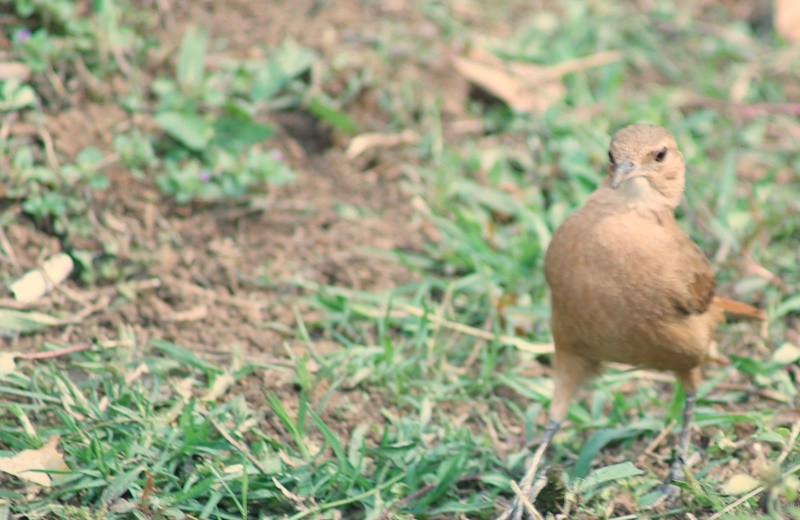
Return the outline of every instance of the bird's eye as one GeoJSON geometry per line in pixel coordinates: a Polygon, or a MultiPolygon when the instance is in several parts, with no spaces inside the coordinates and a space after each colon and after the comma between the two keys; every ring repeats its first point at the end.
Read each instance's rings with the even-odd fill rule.
{"type": "Polygon", "coordinates": [[[663,147],[656,153],[655,157],[655,161],[658,162],[663,162],[667,154],[667,148],[663,147]]]}
{"type": "Polygon", "coordinates": [[[610,149],[608,152],[608,157],[609,161],[612,165],[615,164],[615,160],[613,156],[613,154],[610,149]]]}

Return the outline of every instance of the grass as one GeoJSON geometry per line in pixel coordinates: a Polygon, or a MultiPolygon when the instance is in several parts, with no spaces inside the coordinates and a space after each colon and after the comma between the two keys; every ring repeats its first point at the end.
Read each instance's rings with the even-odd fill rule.
{"type": "MultiPolygon", "coordinates": [[[[800,518],[796,408],[798,346],[791,341],[800,315],[798,125],[787,104],[799,71],[790,48],[773,33],[712,6],[696,20],[683,8],[661,3],[647,12],[620,2],[566,2],[558,12],[536,11],[516,19],[506,2],[490,14],[513,28],[508,38],[479,37],[484,27],[466,20],[455,4],[421,1],[415,7],[433,29],[431,41],[404,45],[403,23],[384,19],[365,71],[349,65],[346,53],[331,61],[295,43],[268,49],[262,59],[235,59],[209,68],[210,43],[204,31],[186,30],[173,69],[160,69],[150,82],[147,53],[157,47],[156,21],[118,1],[95,2],[85,17],[69,1],[15,1],[1,7],[12,58],[35,72],[31,80],[0,80],[0,109],[5,117],[47,118],[64,108],[64,84],[79,85],[87,99],[102,97],[132,113],[152,116],[153,125],[117,131],[108,150],[92,150],[54,162],[42,131],[33,139],[0,133],[0,155],[7,200],[20,204],[31,225],[68,242],[93,234],[89,212],[100,203],[110,165],[128,170],[140,184],[161,189],[160,206],[202,210],[204,203],[246,200],[294,177],[280,157],[265,118],[280,111],[303,110],[344,137],[357,130],[357,117],[348,113],[362,89],[372,89],[387,118],[381,131],[413,130],[420,139],[402,155],[409,163],[404,183],[432,237],[421,251],[393,251],[395,260],[413,272],[416,280],[387,291],[362,291],[297,279],[281,280],[302,293],[312,317],[298,313],[281,358],[262,361],[234,353],[214,362],[150,329],[145,342],[122,323],[112,340],[86,333],[87,350],[50,360],[20,361],[0,375],[0,457],[41,449],[55,436],[68,470],[53,472],[53,486],[32,488],[16,476],[2,474],[0,516],[15,518],[491,518],[511,496],[510,480],[520,478],[552,389],[548,366],[549,312],[541,262],[552,232],[593,190],[602,172],[610,131],[632,121],[666,124],[675,134],[689,165],[686,201],[678,210],[681,223],[713,261],[721,293],[761,305],[771,316],[762,336],[752,324],[725,324],[716,337],[729,365],[708,367],[699,398],[694,452],[703,456],[692,468],[680,501],[669,509],[648,510],[652,490],[665,472],[681,401],[668,377],[611,367],[574,405],[549,459],[564,470],[552,472],[552,513],[581,518],[633,518],[640,510],[649,517],[800,518]],[[435,61],[437,53],[460,51],[467,42],[506,60],[552,65],[602,51],[619,50],[620,60],[563,77],[564,94],[540,114],[516,113],[495,99],[473,95],[459,117],[477,121],[477,131],[458,134],[444,104],[447,93],[381,78],[381,70],[412,59],[435,61]],[[115,97],[101,86],[117,74],[132,86],[127,96],[115,97]],[[346,88],[325,90],[344,75],[346,88]],[[771,283],[764,267],[781,281],[771,283]]],[[[85,287],[136,282],[135,269],[102,270],[113,251],[76,250],[85,287]]],[[[50,330],[50,316],[1,309],[3,335],[50,330]]],[[[42,350],[58,352],[64,345],[46,342],[42,350]]]]}

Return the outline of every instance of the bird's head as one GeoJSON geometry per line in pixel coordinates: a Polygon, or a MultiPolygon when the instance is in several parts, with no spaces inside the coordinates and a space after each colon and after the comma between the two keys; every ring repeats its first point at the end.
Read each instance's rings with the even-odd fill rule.
{"type": "Polygon", "coordinates": [[[679,204],[684,185],[684,175],[685,167],[682,155],[673,136],[664,128],[656,125],[636,124],[619,129],[612,137],[609,148],[609,175],[607,181],[609,187],[620,192],[633,201],[644,202],[663,200],[674,208],[679,204]]]}

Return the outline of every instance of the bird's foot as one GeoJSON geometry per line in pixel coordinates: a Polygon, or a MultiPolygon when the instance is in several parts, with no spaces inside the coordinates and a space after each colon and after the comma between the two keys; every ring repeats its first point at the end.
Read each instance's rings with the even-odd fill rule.
{"type": "Polygon", "coordinates": [[[655,489],[656,492],[660,493],[659,497],[655,500],[654,504],[670,502],[680,496],[680,488],[671,482],[662,484],[655,489]]]}
{"type": "Polygon", "coordinates": [[[684,462],[681,457],[676,457],[676,458],[671,465],[667,477],[662,485],[658,486],[654,491],[660,493],[659,497],[655,500],[654,504],[669,502],[679,497],[680,495],[681,488],[674,484],[676,482],[685,479],[684,470],[684,462]]]}

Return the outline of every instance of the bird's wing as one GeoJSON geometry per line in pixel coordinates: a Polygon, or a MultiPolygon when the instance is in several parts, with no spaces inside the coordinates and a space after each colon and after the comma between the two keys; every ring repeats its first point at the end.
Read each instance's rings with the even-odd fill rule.
{"type": "Polygon", "coordinates": [[[680,256],[679,261],[675,263],[676,270],[673,275],[680,282],[670,286],[670,299],[676,310],[683,314],[701,314],[707,311],[713,300],[715,293],[715,282],[714,275],[709,262],[698,246],[687,236],[682,232],[675,234],[678,241],[675,250],[680,256]]]}

